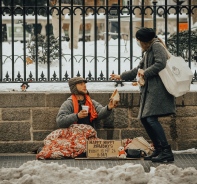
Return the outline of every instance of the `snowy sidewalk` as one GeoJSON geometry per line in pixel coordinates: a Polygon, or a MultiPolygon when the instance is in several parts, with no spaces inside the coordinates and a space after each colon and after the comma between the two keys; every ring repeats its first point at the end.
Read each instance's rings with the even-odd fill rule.
{"type": "MultiPolygon", "coordinates": [[[[150,172],[150,168],[159,166],[162,163],[153,163],[150,161],[144,161],[143,159],[139,160],[116,160],[118,159],[110,160],[97,160],[77,159],[66,159],[62,160],[38,160],[41,162],[48,163],[52,163],[50,162],[61,164],[59,165],[65,164],[69,167],[77,167],[81,169],[86,169],[84,168],[93,169],[97,169],[102,166],[106,167],[107,168],[111,168],[118,165],[124,165],[125,163],[140,164],[144,167],[145,172],[150,172]]],[[[17,168],[19,167],[28,161],[32,161],[37,159],[35,154],[22,154],[18,155],[14,154],[0,154],[0,168],[4,167],[5,168],[17,168]]],[[[182,153],[180,154],[174,154],[175,158],[175,161],[171,163],[167,163],[167,164],[171,164],[183,169],[190,167],[195,167],[193,168],[197,169],[197,154],[189,153],[182,153]]]]}

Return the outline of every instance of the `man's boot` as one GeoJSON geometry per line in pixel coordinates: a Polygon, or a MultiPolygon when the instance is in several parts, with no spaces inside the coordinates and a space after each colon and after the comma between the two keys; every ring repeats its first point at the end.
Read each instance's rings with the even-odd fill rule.
{"type": "Polygon", "coordinates": [[[152,154],[148,156],[146,156],[145,155],[144,160],[150,160],[154,157],[156,157],[160,154],[162,150],[161,147],[157,147],[159,148],[155,148],[152,154]]]}
{"type": "Polygon", "coordinates": [[[169,144],[168,146],[162,147],[162,150],[160,154],[156,157],[152,157],[151,161],[154,162],[170,162],[174,161],[174,157],[172,152],[171,147],[169,144]]]}

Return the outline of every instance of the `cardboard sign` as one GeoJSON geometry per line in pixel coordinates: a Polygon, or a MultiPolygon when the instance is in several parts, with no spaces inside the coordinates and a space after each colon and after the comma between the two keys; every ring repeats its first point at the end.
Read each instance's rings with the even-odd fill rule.
{"type": "Polygon", "coordinates": [[[122,145],[121,141],[117,140],[90,140],[88,141],[87,142],[87,157],[92,158],[108,158],[117,157],[118,153],[118,148],[122,145]]]}

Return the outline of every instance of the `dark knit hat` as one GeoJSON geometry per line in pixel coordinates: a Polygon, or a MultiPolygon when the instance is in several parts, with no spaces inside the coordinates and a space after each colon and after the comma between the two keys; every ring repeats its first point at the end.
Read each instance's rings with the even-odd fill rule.
{"type": "Polygon", "coordinates": [[[70,89],[71,93],[74,94],[79,94],[78,90],[77,89],[76,84],[84,82],[87,83],[87,80],[83,79],[85,78],[79,77],[73,77],[75,78],[71,78],[68,82],[70,89]]]}
{"type": "Polygon", "coordinates": [[[156,37],[156,35],[155,31],[151,28],[147,28],[143,27],[145,28],[140,28],[136,33],[136,38],[141,41],[144,42],[148,42],[152,40],[152,39],[156,37]]]}

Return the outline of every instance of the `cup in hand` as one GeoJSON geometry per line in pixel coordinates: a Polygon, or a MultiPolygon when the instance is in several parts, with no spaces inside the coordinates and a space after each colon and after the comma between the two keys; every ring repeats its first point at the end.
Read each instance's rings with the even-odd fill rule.
{"type": "Polygon", "coordinates": [[[86,110],[88,113],[89,107],[89,106],[82,105],[82,110],[86,110]]]}

